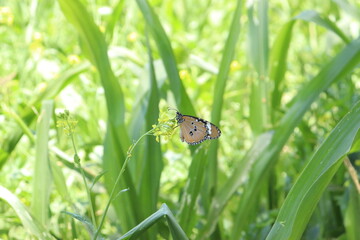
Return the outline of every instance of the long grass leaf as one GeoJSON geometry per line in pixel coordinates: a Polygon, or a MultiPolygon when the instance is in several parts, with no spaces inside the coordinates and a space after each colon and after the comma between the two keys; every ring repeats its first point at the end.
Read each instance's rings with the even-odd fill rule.
{"type": "Polygon", "coordinates": [[[41,225],[31,214],[24,204],[13,194],[7,189],[1,186],[0,187],[0,198],[7,202],[14,210],[20,219],[22,224],[28,232],[35,236],[39,239],[51,239],[45,230],[44,226],[41,225]]]}
{"type": "Polygon", "coordinates": [[[271,166],[275,166],[277,156],[296,126],[298,125],[304,114],[319,95],[323,91],[328,88],[330,84],[340,79],[351,72],[355,66],[360,62],[360,40],[355,40],[345,47],[330,63],[325,66],[319,74],[301,89],[293,100],[291,106],[284,116],[275,130],[271,143],[259,156],[249,174],[249,184],[245,186],[244,191],[240,200],[239,206],[232,235],[234,237],[239,236],[240,233],[245,227],[249,221],[251,213],[253,213],[254,202],[261,188],[261,181],[266,178],[271,170],[271,166]]]}
{"type": "Polygon", "coordinates": [[[65,177],[62,171],[62,168],[59,167],[53,159],[51,159],[50,162],[51,167],[51,171],[53,178],[54,184],[58,192],[63,199],[68,202],[71,203],[71,197],[68,190],[66,182],[65,177]]]}
{"type": "MultiPolygon", "coordinates": [[[[200,193],[202,194],[202,200],[205,210],[208,211],[209,204],[216,185],[217,171],[217,157],[218,141],[216,141],[204,146],[210,147],[206,155],[204,148],[199,148],[195,151],[193,148],[193,160],[189,171],[187,187],[183,196],[181,208],[179,214],[180,223],[187,234],[190,234],[192,229],[196,223],[197,215],[194,213],[197,199],[200,193]],[[203,176],[205,176],[205,180],[203,180],[203,176]],[[207,165],[207,168],[202,167],[207,165]]],[[[226,41],[222,58],[214,90],[214,96],[212,114],[212,122],[218,125],[221,118],[221,112],[223,104],[223,101],[230,65],[233,59],[237,41],[240,31],[241,0],[238,0],[229,31],[228,37],[226,41]]]]}
{"type": "Polygon", "coordinates": [[[161,208],[143,221],[120,238],[117,240],[128,239],[137,239],[142,234],[149,228],[160,221],[165,217],[168,223],[169,228],[171,233],[174,240],[184,240],[188,239],[185,233],[177,222],[175,218],[166,204],[162,204],[161,208]]]}
{"type": "Polygon", "coordinates": [[[302,12],[294,18],[297,19],[301,19],[306,21],[313,22],[331,31],[340,37],[345,43],[349,43],[351,41],[350,40],[341,30],[336,24],[326,17],[322,17],[315,11],[311,10],[307,10],[302,12]]]}
{"type": "Polygon", "coordinates": [[[196,151],[194,155],[192,163],[190,167],[188,176],[189,180],[188,180],[184,195],[182,199],[181,207],[179,211],[179,221],[185,232],[190,236],[192,229],[196,223],[196,219],[197,217],[196,212],[196,208],[195,208],[198,196],[200,193],[203,181],[203,178],[206,168],[203,167],[206,166],[206,161],[204,145],[196,149],[196,151]]]}
{"type": "Polygon", "coordinates": [[[48,147],[50,122],[53,112],[53,100],[48,100],[43,102],[42,110],[38,119],[37,127],[36,142],[36,159],[35,157],[33,184],[32,205],[31,207],[34,215],[43,226],[48,226],[49,222],[48,220],[49,216],[49,208],[44,206],[49,206],[49,201],[51,186],[52,184],[51,169],[49,157],[49,151],[48,147]]]}
{"type": "Polygon", "coordinates": [[[287,67],[287,60],[288,52],[291,41],[292,35],[292,31],[294,24],[297,21],[293,20],[284,25],[277,36],[271,49],[270,62],[270,71],[269,75],[270,81],[274,82],[274,88],[271,94],[272,120],[273,124],[277,122],[278,118],[276,114],[280,106],[281,101],[284,89],[283,84],[285,74],[287,67]]]}
{"type": "Polygon", "coordinates": [[[179,76],[175,57],[172,49],[171,44],[157,16],[149,4],[146,0],[137,0],[137,3],[146,21],[149,30],[151,34],[154,39],[166,70],[170,83],[170,88],[174,95],[175,99],[180,111],[185,112],[183,113],[194,115],[195,111],[193,106],[191,102],[179,76]]]}
{"type": "Polygon", "coordinates": [[[214,230],[219,220],[220,214],[228,202],[240,185],[244,184],[247,180],[248,173],[261,152],[270,144],[273,132],[267,132],[259,136],[258,136],[253,145],[244,158],[239,162],[231,176],[225,185],[221,187],[212,200],[207,217],[207,221],[197,237],[197,239],[209,239],[210,235],[214,230]]]}
{"type": "MultiPolygon", "coordinates": [[[[217,77],[214,88],[214,96],[212,109],[211,116],[211,120],[214,124],[219,125],[221,117],[222,108],[223,108],[224,95],[228,78],[231,63],[234,57],[239,36],[241,28],[241,22],[240,24],[242,1],[238,0],[232,20],[227,39],[224,46],[224,49],[217,77]]],[[[206,208],[209,208],[210,199],[215,190],[217,183],[217,154],[219,142],[217,141],[212,142],[207,155],[208,160],[208,171],[206,177],[206,182],[207,190],[206,188],[207,195],[202,194],[203,200],[207,206],[206,208]]]]}
{"type": "Polygon", "coordinates": [[[267,238],[268,240],[275,239],[300,239],[311,216],[321,196],[342,163],[344,155],[348,153],[350,149],[356,134],[360,128],[360,102],[358,102],[348,114],[340,121],[316,152],[308,164],[302,172],[287,196],[284,203],[281,208],[278,217],[267,238]]]}
{"type": "MultiPolygon", "coordinates": [[[[141,169],[139,195],[142,211],[142,217],[148,216],[156,210],[158,201],[158,195],[160,187],[160,178],[163,167],[162,156],[160,145],[154,138],[147,137],[145,140],[144,154],[140,161],[141,161],[141,169]]],[[[145,118],[146,122],[145,126],[146,130],[151,129],[153,124],[156,123],[159,116],[159,96],[153,60],[152,52],[148,38],[147,39],[149,66],[149,86],[150,86],[148,95],[145,118]]],[[[155,239],[158,232],[157,228],[150,230],[147,239],[155,239]]]]}
{"type": "Polygon", "coordinates": [[[358,21],[360,21],[360,12],[359,8],[354,4],[356,3],[349,3],[349,1],[343,0],[333,0],[334,4],[335,3],[344,11],[349,15],[354,18],[358,21]]]}
{"type": "Polygon", "coordinates": [[[122,13],[124,8],[125,2],[124,0],[118,0],[116,4],[115,5],[113,13],[111,15],[106,28],[106,32],[107,38],[108,40],[112,40],[113,35],[116,24],[121,16],[121,12],[122,13]]]}
{"type": "Polygon", "coordinates": [[[344,221],[344,226],[346,230],[346,236],[348,240],[356,240],[360,238],[360,230],[357,223],[359,223],[360,219],[360,197],[359,193],[354,185],[355,184],[350,184],[349,189],[349,198],[348,203],[346,207],[344,221]]]}
{"type": "Polygon", "coordinates": [[[264,0],[259,0],[261,1],[251,3],[248,8],[249,28],[249,55],[253,65],[256,69],[257,73],[251,84],[250,105],[250,111],[249,122],[252,130],[255,135],[259,134],[268,126],[269,118],[269,105],[268,78],[268,57],[269,53],[268,32],[268,1],[264,0]],[[256,5],[257,7],[257,15],[254,14],[256,5]]]}
{"type": "MultiPolygon", "coordinates": [[[[124,121],[125,110],[124,101],[124,97],[121,88],[112,71],[107,53],[107,46],[105,42],[104,37],[85,8],[79,0],[59,0],[62,11],[67,18],[75,27],[81,37],[84,52],[92,63],[94,64],[99,72],[102,85],[104,87],[109,121],[108,119],[107,132],[105,137],[103,163],[104,170],[109,171],[105,176],[105,185],[110,192],[113,187],[113,184],[119,173],[121,167],[124,162],[128,147],[130,143],[124,121]]],[[[125,171],[123,178],[120,184],[117,188],[116,193],[122,189],[127,188],[133,189],[127,193],[123,197],[113,202],[118,215],[122,220],[125,230],[136,223],[135,219],[138,217],[137,198],[134,184],[129,171],[125,171]],[[127,206],[125,212],[123,206],[127,206]]]]}

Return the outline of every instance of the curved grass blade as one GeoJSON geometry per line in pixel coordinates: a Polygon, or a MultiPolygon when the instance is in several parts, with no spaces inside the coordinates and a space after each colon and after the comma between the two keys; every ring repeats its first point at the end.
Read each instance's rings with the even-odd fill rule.
{"type": "Polygon", "coordinates": [[[205,151],[204,146],[199,146],[196,150],[193,156],[193,160],[189,170],[188,180],[182,201],[178,216],[180,225],[182,226],[185,232],[189,235],[196,223],[197,215],[195,206],[202,187],[204,187],[203,182],[203,177],[206,171],[205,165],[206,167],[206,162],[205,151]]]}
{"type": "MultiPolygon", "coordinates": [[[[157,210],[157,206],[160,186],[160,179],[163,166],[161,149],[161,145],[151,137],[144,138],[145,143],[142,150],[142,157],[137,158],[139,169],[139,185],[139,199],[141,211],[141,218],[143,219],[157,210]]],[[[159,102],[160,100],[153,61],[152,50],[149,41],[148,34],[146,34],[148,52],[149,66],[149,88],[145,98],[143,109],[145,117],[145,130],[151,129],[153,124],[157,122],[159,115],[159,102]]],[[[158,232],[158,226],[155,226],[147,232],[144,238],[149,239],[155,239],[158,232]]],[[[143,122],[140,124],[144,124],[144,120],[143,122]]]]}
{"type": "Polygon", "coordinates": [[[349,152],[356,134],[360,128],[360,101],[352,109],[337,125],[316,152],[316,153],[302,172],[287,196],[283,205],[280,210],[278,217],[267,238],[268,240],[277,239],[300,239],[311,216],[323,192],[342,163],[344,156],[349,152]]]}
{"type": "Polygon", "coordinates": [[[20,219],[22,224],[27,231],[38,238],[39,239],[51,239],[49,235],[46,232],[44,226],[41,225],[31,214],[23,203],[13,194],[7,189],[1,186],[0,187],[0,198],[7,202],[14,210],[20,219]]]}
{"type": "Polygon", "coordinates": [[[162,204],[161,208],[143,221],[120,238],[117,240],[130,239],[136,239],[148,229],[153,225],[159,222],[160,221],[165,217],[165,218],[167,222],[173,239],[176,240],[187,240],[188,238],[185,233],[177,222],[175,218],[170,210],[167,206],[166,204],[162,204]]]}
{"type": "Polygon", "coordinates": [[[253,66],[255,67],[257,74],[252,80],[251,84],[250,103],[250,112],[249,121],[252,131],[256,135],[261,134],[269,123],[269,109],[270,105],[268,100],[269,98],[269,94],[267,89],[269,89],[268,70],[268,58],[269,54],[268,31],[268,0],[261,0],[252,2],[247,5],[247,9],[249,21],[249,55],[253,66]],[[254,12],[258,14],[255,16],[254,12]]]}
{"type": "MultiPolygon", "coordinates": [[[[194,213],[197,199],[201,192],[205,211],[208,211],[213,192],[217,183],[217,157],[218,141],[213,142],[209,143],[209,149],[206,153],[203,147],[198,148],[193,155],[193,160],[189,171],[187,188],[182,199],[182,205],[179,214],[180,223],[187,234],[191,234],[192,228],[196,225],[197,214],[194,213]],[[203,180],[203,176],[205,176],[205,180],[203,180]],[[207,165],[207,168],[202,167],[207,165]]],[[[230,67],[230,65],[233,59],[240,30],[241,5],[242,1],[238,0],[229,31],[228,37],[225,43],[224,52],[220,65],[219,72],[214,89],[213,107],[211,117],[214,124],[218,125],[220,121],[224,95],[230,67]]]]}
{"type": "Polygon", "coordinates": [[[49,223],[49,214],[48,209],[50,198],[50,193],[52,181],[51,170],[49,158],[48,144],[49,140],[49,134],[50,122],[53,112],[53,100],[47,100],[43,102],[42,110],[38,119],[36,139],[36,156],[35,160],[34,173],[32,201],[31,207],[34,215],[37,219],[43,226],[47,226],[49,223]]]}
{"type": "Polygon", "coordinates": [[[347,206],[345,212],[344,220],[344,224],[346,231],[346,236],[348,240],[355,240],[360,239],[360,227],[359,229],[358,224],[360,221],[360,197],[359,193],[354,185],[355,184],[350,184],[348,191],[349,191],[349,198],[347,206]]]}
{"type": "Polygon", "coordinates": [[[360,21],[360,10],[355,4],[355,3],[350,4],[349,1],[343,0],[333,0],[333,2],[337,4],[341,9],[352,17],[356,19],[358,21],[360,21]]]}
{"type": "MultiPolygon", "coordinates": [[[[105,137],[104,146],[103,166],[105,171],[107,170],[109,174],[105,174],[105,185],[110,192],[113,187],[113,184],[119,173],[121,167],[124,162],[128,147],[131,145],[129,140],[127,131],[124,120],[125,113],[124,98],[121,88],[111,68],[107,52],[107,46],[103,35],[95,24],[93,20],[81,2],[77,0],[59,0],[62,11],[66,17],[74,26],[79,33],[83,49],[88,58],[95,66],[99,72],[101,82],[105,92],[108,115],[107,133],[105,137]]],[[[139,221],[137,198],[134,184],[129,171],[125,171],[120,183],[116,188],[116,193],[125,188],[134,189],[127,194],[124,194],[124,197],[112,202],[114,206],[118,216],[121,220],[125,229],[133,225],[137,222],[135,219],[139,221]],[[128,206],[124,212],[123,206],[128,206]]]]}
{"type": "Polygon", "coordinates": [[[106,27],[106,34],[105,32],[108,41],[111,41],[113,37],[114,31],[116,24],[119,20],[123,11],[125,3],[126,2],[122,0],[118,0],[113,9],[114,9],[113,13],[111,15],[106,27]]]}
{"type": "MultiPolygon", "coordinates": [[[[66,211],[62,211],[62,213],[64,213],[70,216],[79,221],[86,226],[86,228],[92,236],[93,236],[96,230],[95,228],[89,219],[85,217],[78,214],[73,213],[66,211]]],[[[101,240],[101,237],[100,238],[101,240]]]]}
{"type": "Polygon", "coordinates": [[[287,60],[288,52],[291,41],[292,35],[292,31],[295,21],[296,20],[292,20],[284,25],[277,36],[271,49],[270,62],[270,71],[269,75],[270,81],[274,81],[274,89],[272,93],[271,100],[271,115],[272,123],[275,124],[278,119],[277,113],[280,105],[283,93],[283,84],[285,74],[287,67],[287,60]]]}
{"type": "Polygon", "coordinates": [[[169,40],[158,18],[149,4],[146,0],[137,0],[137,3],[146,21],[148,28],[154,39],[166,70],[168,77],[170,81],[170,88],[173,93],[175,97],[176,103],[178,106],[179,110],[187,114],[195,115],[195,111],[193,106],[188,96],[180,78],[174,54],[169,40]]]}
{"type": "Polygon", "coordinates": [[[311,22],[313,22],[331,31],[340,37],[345,43],[349,43],[350,41],[350,39],[342,32],[340,28],[338,28],[336,24],[326,17],[322,17],[315,11],[311,10],[307,10],[302,12],[294,18],[297,19],[299,19],[311,22]]]}
{"type": "Polygon", "coordinates": [[[256,160],[259,156],[270,143],[274,132],[267,132],[257,137],[253,145],[246,155],[239,163],[225,186],[222,186],[213,198],[211,204],[205,225],[197,237],[197,239],[208,239],[215,228],[219,218],[221,212],[225,207],[227,203],[239,186],[243,184],[247,181],[247,175],[256,160]]]}
{"type": "Polygon", "coordinates": [[[328,64],[324,67],[320,73],[302,88],[293,100],[289,109],[284,116],[275,130],[273,138],[270,145],[260,154],[249,174],[249,184],[245,186],[244,191],[241,197],[234,225],[232,236],[233,237],[239,236],[241,231],[245,228],[253,215],[254,201],[257,197],[262,185],[261,183],[268,175],[272,166],[274,166],[276,162],[276,157],[279,153],[296,126],[299,124],[304,114],[310,107],[311,103],[313,103],[320,93],[328,88],[330,84],[340,79],[351,72],[360,61],[360,40],[358,39],[349,44],[328,64]]]}

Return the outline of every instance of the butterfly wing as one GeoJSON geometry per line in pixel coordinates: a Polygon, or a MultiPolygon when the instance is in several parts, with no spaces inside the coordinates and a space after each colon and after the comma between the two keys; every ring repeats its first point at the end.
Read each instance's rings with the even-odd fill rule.
{"type": "Polygon", "coordinates": [[[211,125],[208,125],[208,129],[209,127],[210,131],[208,131],[209,137],[208,135],[209,139],[216,139],[220,137],[221,136],[221,132],[219,128],[215,125],[211,123],[207,122],[211,125]]]}
{"type": "Polygon", "coordinates": [[[192,116],[184,115],[182,117],[181,123],[179,124],[180,128],[180,135],[181,141],[186,142],[191,145],[199,144],[200,143],[207,139],[208,139],[208,132],[206,126],[207,122],[206,121],[192,116]]]}

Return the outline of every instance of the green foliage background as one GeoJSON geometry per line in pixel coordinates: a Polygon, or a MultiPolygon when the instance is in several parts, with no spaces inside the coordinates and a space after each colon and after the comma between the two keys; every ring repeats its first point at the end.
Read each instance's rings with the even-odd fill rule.
{"type": "Polygon", "coordinates": [[[0,216],[0,239],[85,239],[94,238],[126,239],[360,239],[360,194],[343,163],[347,161],[359,172],[360,83],[359,76],[360,50],[360,4],[355,0],[311,1],[169,1],[134,1],[29,0],[25,1],[0,1],[0,216]],[[155,124],[162,113],[173,114],[167,107],[176,108],[182,113],[207,119],[220,127],[223,135],[217,140],[208,141],[196,146],[190,146],[180,141],[176,133],[171,139],[157,142],[154,136],[144,136],[130,153],[128,148],[155,124]],[[78,121],[71,139],[63,129],[56,127],[57,114],[67,108],[73,120],[78,121]],[[121,182],[115,186],[116,197],[108,211],[106,207],[118,176],[121,182]],[[81,167],[77,164],[75,155],[80,157],[81,167]]]}

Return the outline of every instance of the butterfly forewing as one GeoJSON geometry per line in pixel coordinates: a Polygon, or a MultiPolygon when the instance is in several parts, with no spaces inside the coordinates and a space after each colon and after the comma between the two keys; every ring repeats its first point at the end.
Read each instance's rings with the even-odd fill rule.
{"type": "Polygon", "coordinates": [[[200,143],[208,139],[215,139],[219,137],[221,133],[219,129],[213,124],[205,120],[195,117],[187,115],[183,115],[178,112],[177,113],[176,120],[177,120],[180,127],[180,135],[181,141],[184,141],[191,145],[199,144],[200,143]]]}
{"type": "Polygon", "coordinates": [[[191,116],[187,116],[185,115],[182,117],[183,121],[180,125],[180,137],[182,141],[186,141],[189,144],[197,144],[207,139],[207,135],[206,122],[200,119],[191,116]]]}

